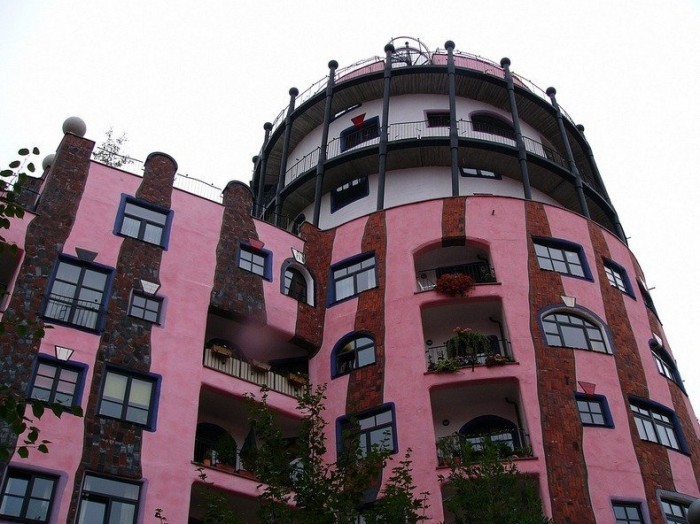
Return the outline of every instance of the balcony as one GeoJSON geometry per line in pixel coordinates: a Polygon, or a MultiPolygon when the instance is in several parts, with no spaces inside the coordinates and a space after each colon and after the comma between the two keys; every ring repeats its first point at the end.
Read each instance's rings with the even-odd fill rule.
{"type": "Polygon", "coordinates": [[[529,436],[520,428],[515,427],[511,428],[504,428],[499,431],[466,435],[461,433],[455,433],[439,438],[436,443],[436,447],[439,466],[446,466],[456,463],[467,463],[477,460],[487,442],[494,446],[500,460],[510,460],[514,458],[532,457],[533,453],[529,443],[529,436]]]}
{"type": "Polygon", "coordinates": [[[307,381],[303,374],[291,371],[284,373],[274,372],[271,364],[255,361],[247,362],[241,358],[234,356],[233,351],[222,351],[221,346],[215,346],[204,348],[203,366],[259,386],[264,386],[271,390],[290,396],[295,397],[301,393],[306,385],[307,381]]]}
{"type": "Polygon", "coordinates": [[[444,274],[456,273],[469,275],[476,284],[483,284],[496,282],[496,275],[491,265],[488,251],[485,247],[475,243],[469,243],[465,246],[452,246],[444,247],[440,244],[415,256],[416,281],[417,291],[427,291],[432,290],[436,287],[437,279],[444,274]]]}
{"type": "Polygon", "coordinates": [[[72,297],[54,294],[50,294],[43,315],[46,318],[89,329],[95,329],[101,312],[101,304],[93,301],[78,300],[72,297]]]}

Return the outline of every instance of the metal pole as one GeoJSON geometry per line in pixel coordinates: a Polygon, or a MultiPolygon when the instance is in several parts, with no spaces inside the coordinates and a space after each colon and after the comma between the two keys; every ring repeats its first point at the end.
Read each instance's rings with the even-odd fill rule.
{"type": "Polygon", "coordinates": [[[379,167],[378,180],[377,203],[377,210],[382,210],[384,207],[384,200],[386,169],[386,161],[388,144],[389,106],[391,83],[392,54],[394,53],[395,49],[393,45],[387,44],[384,49],[386,54],[384,72],[384,81],[383,104],[381,128],[379,146],[379,167]]]}
{"type": "Polygon", "coordinates": [[[450,143],[451,167],[451,184],[452,196],[459,196],[459,169],[458,146],[458,136],[456,114],[456,86],[454,56],[455,43],[449,39],[445,44],[445,48],[447,52],[448,92],[449,100],[450,122],[450,129],[449,133],[450,143]]]}
{"type": "Polygon", "coordinates": [[[314,204],[313,225],[317,227],[319,226],[322,193],[325,168],[325,163],[327,155],[327,148],[329,128],[332,115],[332,104],[335,79],[335,72],[338,67],[338,61],[332,60],[327,64],[330,70],[328,82],[326,88],[325,108],[322,135],[316,173],[314,204]]]}
{"type": "Polygon", "coordinates": [[[527,162],[527,154],[522,134],[519,118],[515,95],[513,78],[509,67],[511,63],[510,58],[504,57],[500,63],[504,70],[506,79],[511,113],[513,121],[520,168],[525,199],[531,200],[532,198],[527,162]]]}

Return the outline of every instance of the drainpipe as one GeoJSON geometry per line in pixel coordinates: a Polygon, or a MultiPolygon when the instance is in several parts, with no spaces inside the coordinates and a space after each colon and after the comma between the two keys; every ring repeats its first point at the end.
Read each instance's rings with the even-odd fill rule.
{"type": "Polygon", "coordinates": [[[267,155],[266,148],[268,144],[270,133],[272,129],[272,123],[266,122],[264,125],[265,135],[263,145],[259,159],[259,170],[256,209],[259,218],[263,218],[264,210],[264,192],[266,171],[267,155]]]}
{"type": "Polygon", "coordinates": [[[556,89],[550,86],[546,91],[556,111],[556,118],[562,140],[564,144],[570,171],[575,176],[575,186],[582,214],[589,219],[590,215],[583,190],[583,185],[580,173],[576,167],[568,137],[565,129],[561,110],[556,100],[556,89]]]}
{"type": "Polygon", "coordinates": [[[532,200],[531,190],[527,165],[527,155],[525,145],[522,134],[515,95],[513,78],[509,67],[511,63],[510,58],[504,57],[500,63],[504,70],[507,87],[512,118],[514,126],[515,135],[521,174],[525,200],[532,200]]]}
{"type": "Polygon", "coordinates": [[[502,324],[499,320],[492,318],[494,317],[489,317],[489,320],[497,324],[499,328],[499,331],[504,348],[504,352],[508,357],[508,353],[507,342],[505,338],[505,335],[502,324]]]}
{"type": "Polygon", "coordinates": [[[455,48],[455,43],[449,40],[444,44],[448,54],[447,59],[448,85],[450,120],[450,130],[449,134],[450,142],[451,166],[451,184],[452,196],[459,196],[459,170],[458,147],[458,137],[456,113],[456,89],[455,68],[453,52],[455,48]]]}
{"type": "Polygon", "coordinates": [[[275,225],[281,226],[281,213],[282,209],[281,192],[284,187],[285,181],[288,152],[291,135],[291,116],[294,110],[296,97],[299,92],[297,88],[293,87],[289,91],[290,101],[284,123],[285,127],[281,160],[278,182],[275,199],[275,225]]]}
{"type": "Polygon", "coordinates": [[[332,104],[335,79],[335,72],[338,67],[338,61],[332,60],[327,64],[330,70],[328,81],[326,88],[324,118],[319,155],[316,172],[316,180],[314,202],[313,225],[317,227],[319,226],[320,213],[324,174],[325,170],[325,163],[327,155],[327,148],[329,128],[332,115],[332,104]]]}
{"type": "Polygon", "coordinates": [[[383,78],[384,78],[383,104],[381,128],[379,147],[379,167],[378,178],[377,211],[384,209],[384,199],[386,168],[386,161],[388,141],[388,132],[389,104],[391,85],[392,54],[394,53],[395,49],[393,45],[387,44],[384,49],[386,54],[384,72],[383,78]]]}

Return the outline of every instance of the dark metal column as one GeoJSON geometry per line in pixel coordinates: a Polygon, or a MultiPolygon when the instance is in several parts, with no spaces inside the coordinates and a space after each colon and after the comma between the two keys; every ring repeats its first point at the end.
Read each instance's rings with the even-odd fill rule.
{"type": "Polygon", "coordinates": [[[456,114],[456,88],[455,69],[453,52],[455,48],[455,43],[449,39],[445,44],[445,48],[448,52],[447,59],[448,83],[450,122],[450,129],[449,133],[450,143],[451,165],[451,182],[452,196],[459,196],[459,169],[458,146],[458,136],[456,114]]]}
{"type": "Polygon", "coordinates": [[[515,95],[513,78],[509,67],[511,63],[510,58],[504,57],[500,63],[504,70],[506,79],[510,105],[518,151],[518,156],[522,180],[525,200],[531,200],[532,198],[527,162],[527,153],[524,142],[521,129],[515,95]]]}
{"type": "Polygon", "coordinates": [[[289,91],[290,97],[290,101],[284,123],[285,127],[284,133],[283,144],[278,182],[275,199],[275,224],[281,227],[281,213],[282,207],[281,192],[284,187],[285,181],[288,152],[291,135],[291,116],[295,107],[295,99],[299,92],[297,88],[293,87],[289,91]]]}
{"type": "Polygon", "coordinates": [[[268,144],[270,133],[272,129],[272,123],[266,122],[264,125],[265,137],[259,158],[257,160],[259,163],[258,168],[258,181],[257,194],[256,198],[254,216],[258,216],[259,218],[263,218],[264,210],[264,191],[266,171],[267,155],[266,148],[268,144]]]}
{"type": "Polygon", "coordinates": [[[332,60],[327,64],[330,69],[326,92],[324,118],[322,135],[316,172],[314,203],[313,225],[318,227],[319,223],[325,164],[327,154],[328,132],[332,114],[332,108],[333,92],[335,80],[335,72],[338,66],[338,61],[332,60]]]}
{"type": "Polygon", "coordinates": [[[585,152],[592,170],[593,174],[602,194],[610,206],[613,212],[613,221],[617,235],[622,241],[626,243],[626,238],[619,218],[611,203],[610,198],[601,176],[591,148],[584,134],[585,129],[583,125],[579,124],[576,126],[584,140],[585,148],[585,152]]]}
{"type": "Polygon", "coordinates": [[[383,104],[382,118],[379,147],[379,166],[378,181],[377,204],[377,210],[382,210],[384,207],[384,200],[386,169],[386,160],[388,144],[389,110],[389,103],[391,87],[392,54],[394,53],[395,49],[393,45],[387,44],[384,49],[386,54],[384,72],[384,81],[383,104]]]}
{"type": "Polygon", "coordinates": [[[560,108],[556,100],[556,89],[550,86],[546,91],[556,111],[556,118],[562,140],[565,148],[569,169],[573,174],[575,178],[575,186],[582,214],[588,218],[590,218],[589,212],[585,198],[583,187],[582,179],[574,160],[573,155],[564,124],[560,108]]]}

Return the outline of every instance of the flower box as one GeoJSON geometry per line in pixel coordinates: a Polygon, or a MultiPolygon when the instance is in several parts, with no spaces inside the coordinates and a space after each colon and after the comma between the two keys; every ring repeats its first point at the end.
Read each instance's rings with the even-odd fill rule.
{"type": "Polygon", "coordinates": [[[250,364],[252,369],[255,371],[263,373],[269,372],[271,368],[270,364],[266,362],[262,362],[254,359],[251,359],[250,364]]]}

